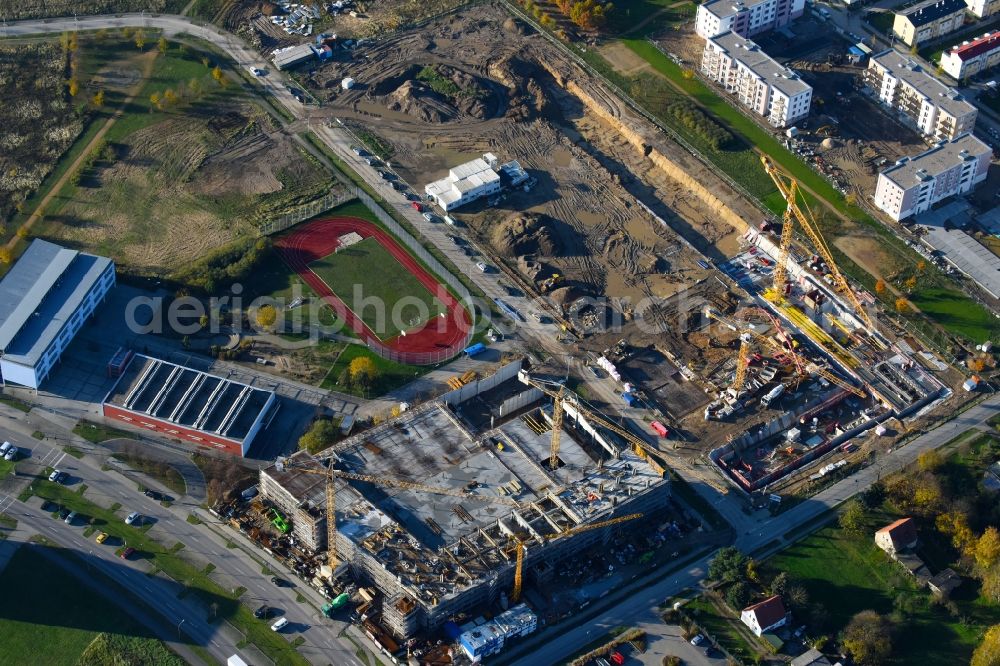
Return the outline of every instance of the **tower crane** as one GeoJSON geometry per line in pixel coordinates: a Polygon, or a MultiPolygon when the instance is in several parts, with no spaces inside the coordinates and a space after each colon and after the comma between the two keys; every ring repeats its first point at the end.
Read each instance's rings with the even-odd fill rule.
{"type": "Polygon", "coordinates": [[[470,500],[504,505],[513,508],[520,508],[520,503],[509,498],[480,495],[457,490],[384,477],[352,473],[334,469],[332,459],[325,469],[314,469],[280,456],[276,462],[277,470],[291,469],[299,472],[324,476],[325,481],[327,547],[328,565],[332,572],[338,564],[336,545],[336,495],[334,478],[358,481],[381,486],[420,491],[435,494],[455,497],[470,500]]]}
{"type": "MultiPolygon", "coordinates": [[[[863,399],[867,397],[867,393],[862,389],[857,387],[815,363],[808,360],[799,355],[790,344],[786,347],[771,337],[762,335],[746,327],[745,333],[779,351],[788,354],[795,363],[800,376],[810,373],[818,375],[840,388],[846,390],[863,399]]],[[[705,312],[707,316],[716,320],[735,331],[743,330],[744,328],[713,309],[707,308],[705,312]]],[[[778,324],[777,329],[782,338],[788,340],[787,336],[778,324]]]]}
{"type": "MultiPolygon", "coordinates": [[[[634,513],[598,522],[582,525],[548,536],[546,540],[553,540],[573,536],[585,532],[631,521],[642,517],[643,513],[634,513]]],[[[515,550],[515,564],[514,585],[510,597],[510,602],[515,603],[520,599],[523,582],[523,566],[525,550],[525,542],[516,536],[512,536],[515,550]]]]}
{"type": "Polygon", "coordinates": [[[751,348],[753,339],[749,333],[742,333],[740,337],[740,346],[737,358],[737,363],[733,382],[731,388],[734,397],[738,396],[743,387],[746,377],[751,348]]]}
{"type": "MultiPolygon", "coordinates": [[[[564,400],[572,400],[573,408],[590,421],[599,425],[615,433],[624,439],[633,447],[633,451],[648,462],[661,475],[667,470],[650,456],[662,459],[664,454],[628,430],[612,422],[586,407],[577,399],[573,393],[560,384],[558,390],[551,387],[548,383],[535,379],[522,372],[522,377],[527,384],[541,391],[554,400],[553,415],[553,424],[556,420],[555,415],[559,411],[559,422],[561,427],[564,400]]],[[[554,427],[553,437],[554,447],[558,451],[559,435],[554,427]]]]}
{"type": "Polygon", "coordinates": [[[868,330],[875,331],[876,327],[850,285],[839,269],[827,244],[819,231],[818,226],[806,201],[799,196],[799,187],[795,179],[781,172],[768,156],[762,154],[761,159],[764,170],[771,178],[786,202],[785,223],[782,232],[778,264],[782,270],[775,269],[772,297],[780,298],[784,288],[785,266],[792,238],[791,223],[794,219],[810,239],[816,250],[823,258],[830,270],[838,289],[845,295],[868,330]]]}

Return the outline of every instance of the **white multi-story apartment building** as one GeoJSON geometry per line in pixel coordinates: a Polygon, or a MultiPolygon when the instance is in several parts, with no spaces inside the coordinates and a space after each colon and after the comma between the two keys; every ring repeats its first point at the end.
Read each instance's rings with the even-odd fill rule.
{"type": "Polygon", "coordinates": [[[971,41],[965,41],[960,45],[954,47],[942,55],[940,63],[942,70],[950,76],[957,80],[961,80],[988,70],[1000,62],[1000,30],[984,35],[971,41]]]}
{"type": "Polygon", "coordinates": [[[696,33],[703,38],[708,39],[729,31],[747,37],[779,27],[802,15],[804,10],[805,0],[708,0],[698,7],[696,18],[696,33]]]}
{"type": "Polygon", "coordinates": [[[871,57],[864,78],[866,86],[873,90],[880,101],[887,106],[901,113],[925,135],[935,141],[948,141],[973,130],[977,116],[977,109],[953,89],[948,87],[926,72],[912,59],[894,50],[889,49],[871,57]]]}
{"type": "Polygon", "coordinates": [[[37,389],[49,374],[79,330],[115,283],[115,266],[110,259],[67,249],[46,241],[35,239],[0,282],[0,374],[2,381],[37,389]]]}
{"type": "Polygon", "coordinates": [[[984,18],[995,14],[1000,8],[1000,0],[965,0],[969,12],[980,18],[984,18]]]}
{"type": "Polygon", "coordinates": [[[924,212],[934,204],[950,196],[967,192],[986,178],[992,155],[990,147],[972,135],[967,133],[912,157],[903,158],[894,165],[879,174],[874,200],[877,207],[896,221],[924,212]]]}
{"type": "Polygon", "coordinates": [[[795,72],[780,65],[761,50],[757,44],[730,31],[706,40],[701,69],[705,75],[723,86],[725,90],[736,97],[741,104],[764,118],[774,127],[788,127],[797,120],[808,115],[813,91],[795,72]]]}
{"type": "Polygon", "coordinates": [[[927,0],[911,7],[896,12],[893,25],[893,33],[909,46],[915,47],[922,43],[943,37],[958,29],[963,25],[967,8],[965,0],[927,0]]]}

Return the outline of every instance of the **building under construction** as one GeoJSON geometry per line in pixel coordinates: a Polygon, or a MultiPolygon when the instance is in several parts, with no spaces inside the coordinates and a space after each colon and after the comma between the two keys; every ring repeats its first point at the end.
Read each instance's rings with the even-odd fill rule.
{"type": "Polygon", "coordinates": [[[261,471],[261,494],[291,518],[293,534],[304,546],[325,548],[325,464],[331,460],[334,468],[355,478],[336,478],[337,560],[350,566],[357,579],[377,587],[382,594],[382,624],[402,639],[436,628],[450,618],[499,600],[513,588],[519,543],[524,579],[552,572],[559,561],[609,538],[620,517],[664,509],[670,497],[663,467],[623,438],[598,424],[600,417],[572,399],[560,399],[558,465],[551,468],[553,403],[540,389],[530,386],[517,361],[481,381],[473,381],[442,397],[343,442],[321,455],[322,463],[303,453],[261,471]],[[421,484],[420,488],[393,486],[392,480],[421,484]]]}

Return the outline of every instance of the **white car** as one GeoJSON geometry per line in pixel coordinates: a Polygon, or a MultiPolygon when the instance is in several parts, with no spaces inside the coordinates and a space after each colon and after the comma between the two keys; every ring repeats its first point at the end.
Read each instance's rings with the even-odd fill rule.
{"type": "Polygon", "coordinates": [[[4,441],[0,447],[0,455],[5,455],[10,449],[13,445],[8,441],[4,441]]]}
{"type": "Polygon", "coordinates": [[[275,622],[271,626],[272,631],[279,632],[290,623],[289,622],[286,617],[282,617],[275,622]]]}
{"type": "Polygon", "coordinates": [[[702,634],[698,634],[689,641],[694,646],[699,646],[705,642],[705,638],[702,634]]]}
{"type": "Polygon", "coordinates": [[[140,518],[140,514],[137,512],[132,512],[125,518],[125,522],[127,525],[131,525],[134,523],[140,518]]]}
{"type": "Polygon", "coordinates": [[[56,482],[58,479],[61,473],[61,471],[57,469],[54,469],[49,476],[48,479],[51,482],[56,482]]]}
{"type": "Polygon", "coordinates": [[[486,273],[488,269],[487,265],[483,262],[477,262],[476,265],[477,269],[484,273],[486,273]]]}
{"type": "Polygon", "coordinates": [[[17,457],[18,451],[17,447],[12,445],[3,458],[7,461],[13,461],[17,457]]]}

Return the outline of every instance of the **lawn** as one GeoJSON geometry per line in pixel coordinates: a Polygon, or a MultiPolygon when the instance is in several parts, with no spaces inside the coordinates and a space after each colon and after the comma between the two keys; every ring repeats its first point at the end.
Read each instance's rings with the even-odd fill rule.
{"type": "Polygon", "coordinates": [[[100,662],[92,658],[101,655],[110,656],[107,646],[113,646],[120,659],[124,654],[143,655],[148,659],[128,663],[151,663],[180,666],[183,662],[117,605],[97,594],[59,567],[52,565],[31,550],[37,546],[24,546],[18,550],[0,575],[0,588],[9,602],[0,605],[0,663],[15,664],[78,665],[85,652],[90,659],[85,663],[112,663],[111,660],[100,662]]]}
{"type": "Polygon", "coordinates": [[[429,291],[375,238],[368,238],[309,264],[309,268],[382,340],[390,339],[431,319],[446,311],[444,305],[429,291]]]}
{"type": "Polygon", "coordinates": [[[670,6],[676,4],[678,0],[621,0],[614,3],[614,8],[608,18],[607,31],[613,34],[622,34],[645,35],[660,31],[669,26],[679,24],[694,17],[696,12],[696,4],[692,2],[684,2],[675,7],[670,6]]]}
{"type": "Polygon", "coordinates": [[[941,287],[943,288],[925,288],[917,291],[909,297],[920,310],[945,327],[977,343],[1000,339],[1000,321],[984,307],[974,302],[957,290],[941,287]]]}
{"type": "MultiPolygon", "coordinates": [[[[950,616],[943,607],[930,605],[930,593],[917,589],[911,578],[874,545],[868,535],[853,535],[831,525],[769,559],[765,564],[770,571],[785,571],[804,586],[812,604],[820,604],[829,616],[829,629],[839,630],[859,611],[869,609],[889,615],[902,600],[911,609],[894,637],[895,654],[893,663],[949,666],[968,662],[983,625],[1000,621],[1000,609],[986,606],[975,599],[957,599],[961,613],[959,618],[950,616]],[[969,620],[963,625],[962,616],[969,620]]],[[[873,522],[887,522],[896,517],[883,512],[873,522]]],[[[824,633],[821,629],[812,628],[814,633],[824,633]]]]}
{"type": "Polygon", "coordinates": [[[100,443],[107,440],[120,438],[131,439],[137,439],[136,435],[119,429],[101,424],[81,420],[75,426],[73,430],[74,434],[92,443],[100,443]]]}
{"type": "Polygon", "coordinates": [[[341,353],[320,386],[325,389],[347,393],[361,397],[382,395],[415,379],[432,368],[425,366],[413,366],[401,364],[382,358],[362,345],[349,345],[341,353]],[[352,386],[345,386],[339,382],[340,377],[348,367],[354,358],[366,357],[371,359],[375,365],[378,375],[374,385],[366,392],[352,386]]]}
{"type": "Polygon", "coordinates": [[[865,20],[876,30],[887,36],[891,34],[895,15],[893,12],[873,12],[866,13],[865,20]]]}
{"type": "Polygon", "coordinates": [[[752,656],[762,652],[749,643],[737,626],[739,619],[735,617],[727,617],[720,614],[713,603],[703,595],[685,604],[684,609],[718,644],[735,656],[751,663],[752,656]]]}
{"type": "MultiPolygon", "coordinates": [[[[239,601],[240,591],[235,595],[209,578],[206,572],[185,560],[177,553],[184,550],[184,544],[179,542],[168,547],[147,536],[148,524],[140,527],[125,525],[123,516],[95,504],[85,497],[85,487],[74,488],[52,483],[40,477],[22,499],[27,499],[32,493],[78,512],[78,523],[88,522],[91,527],[109,533],[109,538],[102,547],[118,549],[126,542],[138,552],[133,557],[148,559],[154,568],[161,570],[172,578],[184,584],[206,604],[217,603],[219,617],[227,619],[279,666],[308,663],[280,636],[271,631],[267,625],[254,618],[251,611],[239,601]]],[[[61,598],[55,591],[51,598],[61,598]]]]}

